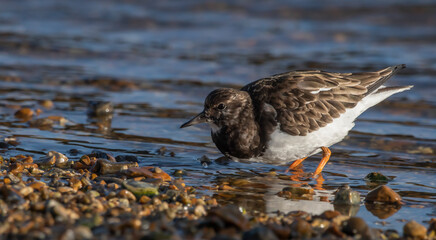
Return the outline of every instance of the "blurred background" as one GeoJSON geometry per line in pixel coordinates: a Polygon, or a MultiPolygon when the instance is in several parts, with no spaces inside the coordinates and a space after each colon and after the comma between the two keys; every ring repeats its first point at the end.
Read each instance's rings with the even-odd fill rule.
{"type": "MultiPolygon", "coordinates": [[[[436,216],[436,156],[436,1],[307,1],[166,1],[24,0],[20,1],[2,1],[0,13],[0,132],[3,156],[26,154],[38,157],[51,150],[59,151],[74,159],[93,150],[100,150],[115,154],[131,154],[137,156],[143,165],[160,165],[166,170],[184,169],[193,173],[186,178],[193,185],[211,185],[241,177],[259,183],[266,182],[257,174],[272,169],[285,170],[285,166],[273,166],[264,164],[228,163],[224,166],[214,163],[205,169],[197,159],[203,155],[213,158],[221,156],[211,141],[208,127],[201,126],[180,130],[179,125],[202,109],[203,99],[216,87],[240,87],[254,80],[274,74],[299,69],[317,69],[342,72],[375,71],[395,64],[406,64],[407,68],[390,80],[391,85],[416,85],[411,91],[396,95],[361,116],[349,138],[333,147],[333,158],[324,170],[321,195],[331,196],[331,192],[345,182],[364,196],[371,188],[363,179],[368,172],[381,171],[394,179],[389,185],[405,199],[405,205],[397,212],[381,217],[362,206],[357,214],[379,227],[400,227],[400,220],[412,216],[421,222],[436,216]],[[111,113],[101,117],[91,114],[100,102],[111,113]],[[28,108],[35,113],[31,116],[23,117],[14,113],[21,108],[28,108]]],[[[277,193],[263,185],[263,189],[247,189],[231,198],[220,197],[219,193],[210,192],[223,202],[237,203],[249,208],[261,208],[268,212],[268,199],[277,193]],[[243,196],[254,192],[262,193],[248,199],[243,196]]],[[[315,156],[305,162],[304,170],[311,171],[317,166],[320,156],[315,156]]],[[[290,181],[277,181],[277,192],[290,181]]],[[[313,186],[319,183],[306,178],[303,183],[313,186]]],[[[292,205],[292,201],[280,199],[282,205],[292,205]]]]}

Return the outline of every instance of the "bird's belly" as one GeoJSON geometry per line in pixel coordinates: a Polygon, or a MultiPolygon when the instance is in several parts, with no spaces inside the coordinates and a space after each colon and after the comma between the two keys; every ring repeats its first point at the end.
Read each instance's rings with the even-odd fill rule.
{"type": "Polygon", "coordinates": [[[271,135],[265,151],[263,157],[271,162],[284,163],[310,156],[321,151],[322,146],[328,147],[343,140],[351,129],[354,127],[354,121],[357,115],[352,112],[346,112],[338,118],[333,120],[331,123],[317,130],[307,134],[306,136],[293,136],[281,131],[278,127],[271,135]]]}

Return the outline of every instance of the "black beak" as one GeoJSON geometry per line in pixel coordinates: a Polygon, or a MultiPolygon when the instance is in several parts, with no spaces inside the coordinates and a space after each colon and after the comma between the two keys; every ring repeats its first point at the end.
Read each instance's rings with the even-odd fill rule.
{"type": "Polygon", "coordinates": [[[181,125],[180,128],[183,128],[191,126],[196,124],[203,123],[207,122],[208,120],[205,116],[204,111],[202,112],[187,122],[181,125]]]}

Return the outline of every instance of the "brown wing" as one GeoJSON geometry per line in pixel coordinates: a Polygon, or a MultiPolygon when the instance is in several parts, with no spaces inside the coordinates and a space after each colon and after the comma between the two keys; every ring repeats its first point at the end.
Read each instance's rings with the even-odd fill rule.
{"type": "Polygon", "coordinates": [[[324,126],[331,122],[345,112],[347,108],[352,108],[364,97],[377,89],[397,71],[405,67],[404,65],[398,65],[375,72],[355,73],[332,73],[320,71],[296,71],[279,74],[253,82],[240,89],[249,93],[256,108],[261,109],[265,103],[270,104],[277,112],[276,119],[280,124],[281,130],[295,136],[303,136],[324,126]]]}

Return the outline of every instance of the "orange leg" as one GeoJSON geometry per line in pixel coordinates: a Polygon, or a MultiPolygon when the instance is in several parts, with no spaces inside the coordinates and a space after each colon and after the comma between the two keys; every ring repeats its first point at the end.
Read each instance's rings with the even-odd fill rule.
{"type": "Polygon", "coordinates": [[[293,170],[304,161],[307,157],[303,158],[302,158],[294,161],[285,172],[286,173],[290,171],[291,170],[293,170]]]}
{"type": "Polygon", "coordinates": [[[331,155],[331,151],[326,147],[321,147],[323,152],[323,156],[319,164],[314,173],[314,177],[315,176],[321,173],[324,167],[328,161],[331,155]]]}

